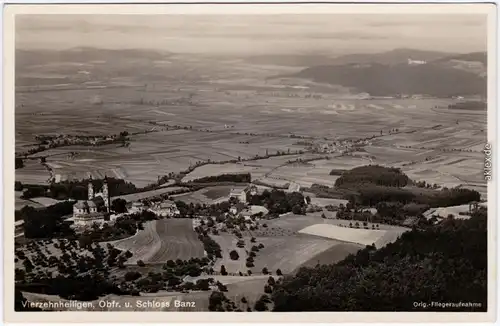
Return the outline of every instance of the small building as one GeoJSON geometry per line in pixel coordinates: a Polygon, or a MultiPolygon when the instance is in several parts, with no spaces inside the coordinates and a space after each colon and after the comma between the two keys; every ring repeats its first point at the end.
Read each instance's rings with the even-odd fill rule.
{"type": "Polygon", "coordinates": [[[256,195],[258,192],[257,187],[254,185],[248,185],[240,187],[235,187],[231,189],[229,197],[232,198],[238,199],[240,202],[245,203],[247,202],[247,199],[249,195],[256,195]]]}
{"type": "Polygon", "coordinates": [[[127,205],[128,211],[131,213],[136,213],[143,212],[147,208],[142,202],[138,201],[134,202],[133,202],[127,205]]]}
{"type": "Polygon", "coordinates": [[[153,205],[149,210],[157,215],[164,217],[170,216],[170,217],[179,215],[180,213],[176,205],[173,201],[168,200],[153,205]]]}
{"type": "Polygon", "coordinates": [[[301,188],[301,187],[298,183],[292,182],[291,182],[288,187],[287,192],[300,192],[301,188]]]}

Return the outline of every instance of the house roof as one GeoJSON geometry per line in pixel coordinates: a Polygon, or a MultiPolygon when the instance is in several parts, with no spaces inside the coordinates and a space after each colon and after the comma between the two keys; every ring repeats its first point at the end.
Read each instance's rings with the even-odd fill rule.
{"type": "Polygon", "coordinates": [[[246,186],[244,187],[236,187],[232,188],[230,192],[233,193],[240,193],[246,190],[247,187],[246,186]]]}

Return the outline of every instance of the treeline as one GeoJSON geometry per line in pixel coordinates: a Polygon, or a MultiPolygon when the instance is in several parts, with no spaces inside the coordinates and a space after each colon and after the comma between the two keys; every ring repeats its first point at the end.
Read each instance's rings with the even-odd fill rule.
{"type": "Polygon", "coordinates": [[[220,245],[214,240],[205,232],[204,232],[200,234],[199,233],[198,239],[202,242],[204,246],[204,250],[206,251],[207,255],[207,257],[211,260],[213,260],[217,258],[222,258],[222,254],[220,245]]]}
{"type": "MultiPolygon", "coordinates": [[[[88,183],[91,179],[84,179],[77,181],[66,181],[58,183],[54,183],[48,186],[36,185],[25,185],[18,183],[15,184],[16,190],[24,189],[22,197],[24,199],[28,199],[36,197],[48,197],[60,200],[74,199],[79,200],[88,200],[88,183]]],[[[110,197],[140,192],[138,191],[142,190],[138,188],[133,184],[122,179],[108,177],[107,180],[109,193],[110,197]]],[[[97,180],[92,180],[92,183],[96,192],[102,188],[104,182],[101,178],[97,180]]]]}
{"type": "Polygon", "coordinates": [[[410,188],[406,186],[413,182],[399,169],[374,165],[358,167],[351,170],[343,172],[341,176],[336,180],[334,188],[315,184],[308,189],[318,197],[331,198],[340,198],[348,200],[355,206],[364,206],[375,207],[382,203],[398,203],[400,206],[412,203],[432,207],[443,207],[467,204],[473,201],[480,201],[481,197],[478,191],[458,187],[454,188],[443,188],[439,190],[435,187],[423,189],[421,188],[410,188]]]}
{"type": "MultiPolygon", "coordinates": [[[[35,154],[49,149],[75,145],[88,146],[98,146],[116,143],[119,142],[125,143],[129,141],[129,134],[126,130],[118,134],[108,135],[96,135],[92,136],[86,135],[59,135],[55,136],[49,135],[35,136],[35,138],[39,143],[25,152],[17,153],[18,157],[23,157],[25,158],[29,155],[35,154]]],[[[44,161],[46,157],[40,157],[44,161]]]]}
{"type": "Polygon", "coordinates": [[[396,202],[404,204],[414,203],[426,205],[433,207],[446,207],[467,204],[473,201],[479,201],[481,197],[477,191],[463,188],[444,188],[440,190],[427,190],[422,191],[371,185],[365,185],[362,189],[358,189],[357,195],[350,195],[347,199],[358,204],[372,207],[382,202],[396,202]]]}
{"type": "Polygon", "coordinates": [[[464,101],[466,102],[461,102],[448,105],[448,109],[467,110],[485,110],[487,109],[487,105],[485,102],[481,101],[464,101]]]}
{"type": "Polygon", "coordinates": [[[306,205],[304,197],[301,193],[297,192],[288,193],[280,190],[273,189],[272,191],[266,190],[261,193],[263,194],[250,195],[247,199],[250,205],[257,205],[266,207],[269,211],[269,215],[277,215],[292,212],[295,214],[306,214],[306,205]]]}
{"type": "MultiPolygon", "coordinates": [[[[120,288],[131,295],[140,295],[140,292],[147,293],[155,293],[162,290],[172,291],[191,290],[198,290],[209,291],[209,280],[198,280],[196,284],[187,282],[182,282],[185,276],[195,277],[199,276],[204,272],[208,272],[207,264],[210,262],[205,256],[204,258],[193,258],[184,261],[179,259],[175,260],[169,260],[162,267],[163,272],[155,272],[151,271],[144,276],[139,270],[129,270],[123,277],[123,282],[121,282],[120,288]]],[[[136,263],[140,267],[146,266],[141,260],[136,263]]]]}
{"type": "Polygon", "coordinates": [[[177,200],[175,203],[180,213],[179,215],[182,217],[194,218],[194,217],[199,215],[206,216],[212,216],[216,218],[223,216],[223,214],[228,212],[232,204],[226,201],[210,205],[197,203],[197,204],[190,203],[188,204],[182,201],[177,200]]]}
{"type": "Polygon", "coordinates": [[[63,217],[72,214],[74,202],[70,201],[58,203],[44,208],[36,209],[30,206],[26,206],[20,210],[17,217],[24,220],[23,229],[24,227],[24,236],[27,238],[47,238],[62,237],[74,234],[69,225],[70,224],[64,222],[63,217]]]}
{"type": "Polygon", "coordinates": [[[250,183],[251,181],[251,174],[249,173],[238,173],[236,174],[223,174],[215,176],[209,176],[193,180],[192,182],[195,183],[200,183],[221,182],[227,182],[246,183],[250,183]]]}
{"type": "Polygon", "coordinates": [[[377,165],[369,165],[367,166],[357,167],[343,173],[335,182],[335,187],[347,187],[367,183],[389,187],[405,187],[408,183],[409,179],[400,169],[394,168],[389,168],[377,165]]]}
{"type": "Polygon", "coordinates": [[[487,311],[487,209],[481,208],[468,220],[447,219],[439,224],[420,231],[415,230],[405,233],[395,242],[381,249],[370,246],[334,265],[324,265],[313,268],[301,268],[295,276],[286,277],[282,282],[275,285],[272,295],[275,311],[469,311],[487,311]],[[480,303],[479,307],[462,306],[456,307],[446,307],[432,306],[430,301],[443,303],[447,302],[480,303]],[[416,306],[414,302],[426,302],[427,308],[416,306]]]}
{"type": "Polygon", "coordinates": [[[105,276],[93,273],[88,274],[74,277],[68,277],[58,276],[51,278],[43,278],[40,283],[20,284],[16,285],[16,289],[28,292],[41,293],[52,295],[58,295],[62,298],[70,300],[87,301],[97,300],[101,295],[112,294],[120,295],[127,294],[122,291],[105,276]]]}
{"type": "Polygon", "coordinates": [[[105,248],[97,244],[89,246],[84,246],[76,240],[54,240],[31,242],[25,247],[15,249],[16,261],[22,262],[22,268],[15,268],[15,275],[16,289],[31,292],[58,295],[65,299],[86,301],[93,300],[110,293],[124,294],[113,282],[109,277],[110,270],[115,267],[124,268],[124,263],[132,254],[123,253],[109,244],[105,248]],[[48,243],[52,243],[60,254],[45,250],[48,243]],[[82,253],[83,248],[88,250],[82,253]]]}

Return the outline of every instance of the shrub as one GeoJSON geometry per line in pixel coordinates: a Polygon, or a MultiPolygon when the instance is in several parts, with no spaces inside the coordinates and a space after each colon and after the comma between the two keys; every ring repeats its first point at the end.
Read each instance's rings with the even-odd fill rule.
{"type": "Polygon", "coordinates": [[[220,272],[222,276],[223,275],[227,275],[228,274],[224,265],[222,265],[221,268],[220,272]]]}
{"type": "Polygon", "coordinates": [[[239,255],[237,251],[236,250],[232,250],[230,253],[230,258],[233,260],[237,260],[239,259],[239,255]]]}
{"type": "Polygon", "coordinates": [[[132,281],[136,280],[141,277],[141,273],[134,271],[128,271],[124,276],[125,281],[132,281]]]}

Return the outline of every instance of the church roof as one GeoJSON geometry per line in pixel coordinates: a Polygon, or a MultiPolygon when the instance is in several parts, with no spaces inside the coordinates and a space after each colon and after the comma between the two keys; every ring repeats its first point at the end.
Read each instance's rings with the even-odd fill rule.
{"type": "Polygon", "coordinates": [[[76,207],[78,209],[83,209],[87,208],[86,201],[80,200],[73,206],[76,207]]]}

